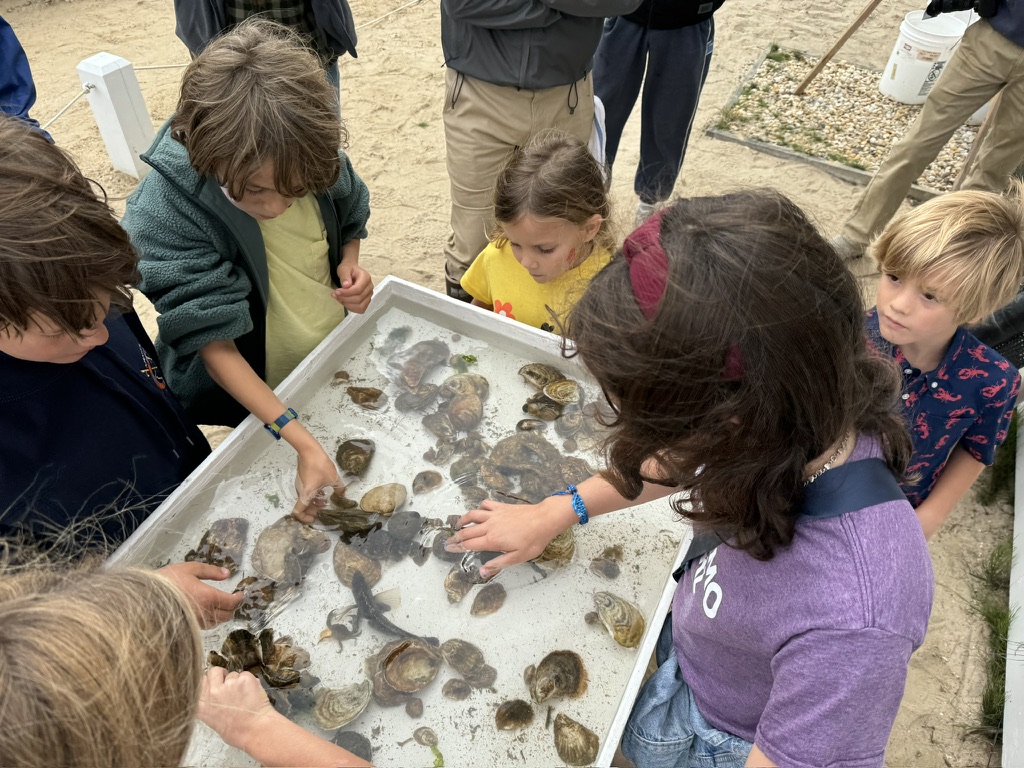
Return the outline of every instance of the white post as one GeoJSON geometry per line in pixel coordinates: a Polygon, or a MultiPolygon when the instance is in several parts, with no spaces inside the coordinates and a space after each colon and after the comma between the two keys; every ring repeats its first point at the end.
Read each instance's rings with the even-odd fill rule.
{"type": "Polygon", "coordinates": [[[77,68],[83,86],[91,83],[94,87],[89,91],[88,99],[112,164],[115,169],[141,179],[150,168],[138,156],[149,147],[155,136],[151,120],[142,95],[135,72],[130,62],[123,58],[109,53],[100,53],[81,61],[77,68]]]}

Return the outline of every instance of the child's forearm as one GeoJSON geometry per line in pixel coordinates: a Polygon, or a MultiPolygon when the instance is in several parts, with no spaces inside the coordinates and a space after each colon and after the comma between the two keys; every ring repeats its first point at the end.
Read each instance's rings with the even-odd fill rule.
{"type": "Polygon", "coordinates": [[[268,718],[257,728],[244,746],[244,751],[265,766],[358,766],[362,767],[371,765],[346,750],[308,731],[280,715],[268,718]]]}
{"type": "Polygon", "coordinates": [[[358,264],[361,240],[359,239],[352,239],[342,245],[341,252],[341,263],[351,265],[358,264]]]}
{"type": "Polygon", "coordinates": [[[965,450],[958,446],[953,449],[940,477],[927,499],[917,507],[916,512],[926,538],[930,538],[942,525],[965,492],[970,488],[984,469],[984,464],[976,460],[965,450]]]}

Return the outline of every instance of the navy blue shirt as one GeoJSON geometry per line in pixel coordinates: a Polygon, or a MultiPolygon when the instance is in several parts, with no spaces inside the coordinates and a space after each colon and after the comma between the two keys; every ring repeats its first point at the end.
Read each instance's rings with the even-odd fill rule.
{"type": "Polygon", "coordinates": [[[920,478],[913,482],[904,482],[902,486],[911,504],[916,507],[927,498],[940,476],[953,449],[959,444],[976,460],[989,466],[992,462],[996,448],[1004,442],[1020,385],[1020,377],[1013,365],[962,327],[958,328],[940,364],[932,371],[922,372],[909,364],[899,346],[891,344],[881,336],[876,310],[872,308],[867,314],[866,326],[869,342],[883,354],[892,356],[900,368],[903,379],[902,394],[903,412],[912,437],[914,452],[906,474],[920,478]]]}
{"type": "Polygon", "coordinates": [[[134,312],[107,318],[109,341],[74,363],[61,364],[26,361],[0,353],[0,427],[4,438],[0,443],[0,535],[26,529],[34,538],[61,532],[75,521],[90,520],[91,526],[76,530],[75,544],[120,544],[211,451],[207,442],[164,383],[152,345],[134,312]]]}
{"type": "Polygon", "coordinates": [[[994,29],[1012,42],[1019,46],[1024,46],[1024,0],[1001,0],[995,15],[987,20],[994,29]]]}
{"type": "Polygon", "coordinates": [[[50,135],[40,127],[38,122],[29,116],[29,111],[36,99],[36,92],[27,57],[11,26],[0,16],[0,111],[25,121],[52,142],[50,135]]]}

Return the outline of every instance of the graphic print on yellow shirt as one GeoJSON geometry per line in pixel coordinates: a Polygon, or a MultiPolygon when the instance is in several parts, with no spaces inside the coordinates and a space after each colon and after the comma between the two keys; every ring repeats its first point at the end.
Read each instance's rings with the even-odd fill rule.
{"type": "Polygon", "coordinates": [[[508,242],[500,248],[491,242],[473,262],[462,278],[461,286],[476,299],[492,308],[497,313],[543,330],[556,331],[548,306],[561,317],[577,302],[594,276],[611,260],[611,253],[602,247],[595,247],[590,256],[577,267],[568,271],[549,283],[543,284],[537,283],[515,258],[508,242]]]}
{"type": "Polygon", "coordinates": [[[273,389],[309,354],[344,317],[346,310],[330,295],[334,287],[331,280],[326,233],[316,197],[310,194],[295,200],[283,214],[271,220],[258,222],[265,245],[270,287],[266,328],[266,382],[273,389]]]}

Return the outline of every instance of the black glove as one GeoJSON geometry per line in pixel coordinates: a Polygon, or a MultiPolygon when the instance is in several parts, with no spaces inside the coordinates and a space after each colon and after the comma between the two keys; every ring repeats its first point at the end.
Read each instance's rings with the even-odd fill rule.
{"type": "Polygon", "coordinates": [[[947,13],[968,10],[973,10],[977,4],[978,0],[930,0],[925,10],[925,17],[934,17],[942,13],[947,13]]]}

